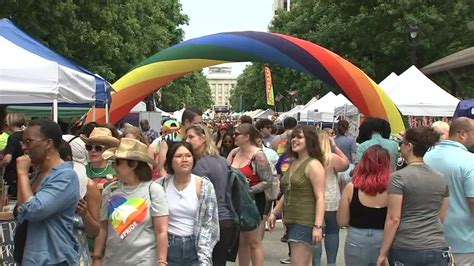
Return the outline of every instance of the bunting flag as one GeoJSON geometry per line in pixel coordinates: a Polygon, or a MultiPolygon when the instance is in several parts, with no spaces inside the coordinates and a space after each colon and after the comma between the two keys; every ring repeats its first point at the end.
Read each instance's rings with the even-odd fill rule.
{"type": "MultiPolygon", "coordinates": [[[[111,122],[115,123],[128,114],[131,109],[153,91],[182,76],[195,70],[224,63],[237,62],[259,62],[275,64],[294,69],[300,71],[324,82],[330,86],[335,94],[343,93],[365,116],[379,117],[385,119],[391,123],[392,132],[397,133],[405,130],[405,125],[401,114],[396,106],[386,93],[360,69],[330,50],[308,41],[283,34],[264,32],[244,31],[246,32],[229,32],[210,35],[188,40],[161,51],[142,62],[113,84],[115,90],[110,111],[111,122]]],[[[101,122],[105,120],[105,112],[97,110],[97,121],[101,122]]],[[[91,111],[88,116],[88,121],[93,116],[91,111]]]]}
{"type": "Polygon", "coordinates": [[[284,97],[281,93],[277,93],[279,94],[275,97],[275,101],[277,102],[281,101],[284,97]]]}
{"type": "Polygon", "coordinates": [[[272,80],[271,71],[269,67],[265,66],[265,75],[266,91],[267,105],[269,105],[274,106],[275,105],[273,89],[272,80]]]}

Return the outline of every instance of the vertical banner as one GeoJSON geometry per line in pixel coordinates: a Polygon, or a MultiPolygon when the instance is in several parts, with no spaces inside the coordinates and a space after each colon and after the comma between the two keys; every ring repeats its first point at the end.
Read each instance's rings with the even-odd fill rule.
{"type": "Polygon", "coordinates": [[[266,89],[267,105],[275,106],[274,97],[272,81],[271,73],[270,68],[266,66],[265,69],[265,77],[266,89]]]}

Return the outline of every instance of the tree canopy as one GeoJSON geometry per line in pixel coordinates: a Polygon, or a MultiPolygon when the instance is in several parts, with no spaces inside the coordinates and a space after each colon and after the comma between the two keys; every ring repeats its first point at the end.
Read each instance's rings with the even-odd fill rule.
{"type": "MultiPolygon", "coordinates": [[[[179,0],[142,0],[138,1],[128,0],[115,1],[107,0],[44,0],[40,1],[32,0],[5,0],[0,2],[0,18],[7,17],[29,34],[41,41],[54,50],[81,65],[102,76],[112,83],[125,74],[144,59],[183,40],[184,33],[180,26],[188,23],[188,17],[183,13],[179,0]]],[[[206,105],[210,100],[210,93],[207,84],[202,82],[203,76],[200,72],[196,72],[169,85],[166,90],[168,98],[191,98],[195,95],[200,95],[201,102],[206,105]]],[[[178,109],[181,105],[181,101],[174,101],[177,105],[173,107],[169,105],[169,109],[178,109]]]]}
{"type": "MultiPolygon", "coordinates": [[[[292,2],[291,11],[279,10],[271,23],[270,31],[287,34],[316,43],[335,52],[359,67],[378,83],[392,72],[401,73],[411,65],[410,58],[410,49],[416,47],[416,66],[420,68],[449,54],[471,46],[474,42],[474,33],[468,29],[468,22],[473,20],[474,6],[469,0],[451,1],[414,1],[410,0],[386,1],[362,0],[363,1],[297,0],[292,2]],[[407,38],[407,30],[410,25],[419,27],[418,35],[411,47],[411,39],[407,38]]],[[[263,69],[256,69],[259,67],[250,66],[248,71],[244,71],[244,75],[251,77],[259,74],[262,78],[254,83],[248,81],[237,84],[236,94],[254,93],[255,87],[261,88],[261,100],[253,100],[254,108],[259,107],[257,103],[263,103],[264,97],[263,69]]],[[[471,75],[461,74],[457,77],[463,80],[463,87],[457,90],[453,88],[447,77],[430,77],[447,90],[459,97],[474,97],[474,81],[471,75]]],[[[291,85],[302,81],[302,75],[295,75],[293,70],[286,69],[279,73],[285,79],[283,84],[278,84],[277,68],[272,68],[275,89],[282,85],[285,90],[299,89],[303,87],[291,85]]],[[[327,85],[313,84],[309,83],[305,85],[312,88],[299,94],[307,94],[320,95],[329,89],[327,85]]],[[[306,102],[310,99],[306,96],[299,98],[301,104],[306,102]]],[[[281,105],[286,111],[289,106],[281,105]]]]}

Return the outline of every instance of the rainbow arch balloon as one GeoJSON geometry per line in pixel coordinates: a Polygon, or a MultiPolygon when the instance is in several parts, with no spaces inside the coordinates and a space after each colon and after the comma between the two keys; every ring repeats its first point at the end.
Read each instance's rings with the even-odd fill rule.
{"type": "MultiPolygon", "coordinates": [[[[112,104],[110,110],[110,121],[115,124],[123,117],[140,101],[148,95],[171,81],[188,73],[206,67],[224,63],[237,62],[260,62],[271,63],[295,69],[310,75],[330,85],[335,93],[342,93],[366,116],[372,116],[385,118],[390,122],[393,132],[401,132],[405,128],[402,116],[397,107],[382,89],[360,69],[333,52],[311,42],[283,34],[262,32],[246,31],[244,32],[232,32],[215,34],[192,39],[163,50],[145,60],[113,84],[116,93],[112,97],[112,104]]],[[[96,113],[98,122],[105,121],[105,112],[102,110],[96,113]]]]}

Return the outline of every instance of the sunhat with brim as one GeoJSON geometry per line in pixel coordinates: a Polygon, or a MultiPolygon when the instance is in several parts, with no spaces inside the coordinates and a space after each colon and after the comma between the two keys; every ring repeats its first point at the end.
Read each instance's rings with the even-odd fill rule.
{"type": "Polygon", "coordinates": [[[129,138],[121,138],[120,142],[117,148],[110,148],[103,152],[102,157],[107,160],[121,159],[125,159],[130,160],[139,161],[151,164],[155,167],[156,163],[155,160],[148,155],[147,145],[135,139],[129,138]]]}
{"type": "Polygon", "coordinates": [[[84,136],[86,135],[81,134],[80,137],[86,144],[95,144],[104,145],[108,147],[118,147],[120,140],[112,136],[112,132],[108,128],[102,127],[95,127],[90,134],[89,137],[84,136]]]}

